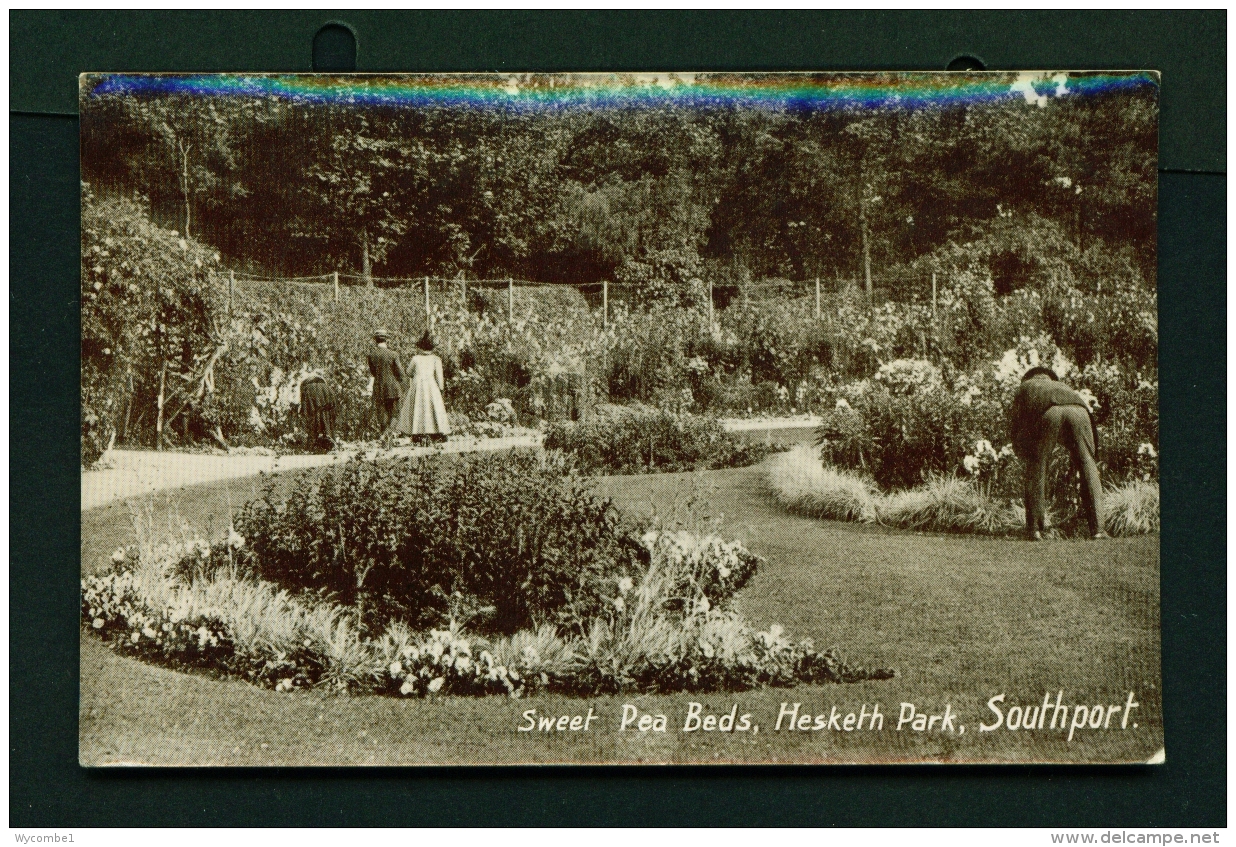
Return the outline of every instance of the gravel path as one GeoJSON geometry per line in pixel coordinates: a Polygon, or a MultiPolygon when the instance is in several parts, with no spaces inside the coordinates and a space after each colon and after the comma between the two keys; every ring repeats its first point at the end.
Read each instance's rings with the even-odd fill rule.
{"type": "MultiPolygon", "coordinates": [[[[228,455],[130,450],[113,450],[109,455],[108,467],[83,472],[81,480],[81,509],[86,510],[133,496],[208,482],[252,476],[265,472],[286,471],[343,463],[359,451],[352,449],[324,455],[260,455],[248,453],[228,455]]],[[[537,434],[483,439],[463,438],[451,441],[439,448],[425,447],[396,447],[378,452],[384,455],[424,455],[438,449],[448,452],[471,452],[533,446],[540,444],[541,436],[537,434]]]]}
{"type": "MultiPolygon", "coordinates": [[[[81,481],[81,509],[86,510],[138,495],[203,483],[267,473],[324,466],[343,462],[357,453],[355,448],[326,455],[263,455],[250,453],[222,454],[168,452],[141,450],[114,450],[109,454],[106,468],[82,472],[81,481]]],[[[498,438],[454,438],[441,448],[419,447],[395,447],[381,452],[385,455],[423,455],[440,448],[446,452],[470,452],[538,446],[542,435],[530,433],[498,438]]],[[[775,431],[815,427],[819,418],[805,417],[794,418],[724,419],[721,424],[731,432],[775,431]]]]}

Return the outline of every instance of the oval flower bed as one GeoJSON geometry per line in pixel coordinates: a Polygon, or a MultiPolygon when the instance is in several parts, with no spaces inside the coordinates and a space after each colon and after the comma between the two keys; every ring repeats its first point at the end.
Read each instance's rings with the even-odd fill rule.
{"type": "MultiPolygon", "coordinates": [[[[264,576],[258,552],[276,539],[247,537],[233,528],[226,540],[212,545],[198,538],[158,544],[146,539],[136,549],[116,551],[111,572],[82,580],[83,622],[119,651],[173,667],[205,669],[282,690],[319,686],[346,692],[420,696],[440,693],[521,695],[550,691],[584,695],[628,691],[733,690],[814,682],[845,682],[893,676],[889,670],[868,670],[845,663],[835,650],[819,651],[809,641],[793,642],[778,625],[759,631],[730,608],[732,596],[753,576],[759,560],[737,541],[724,541],[717,533],[647,529],[638,535],[619,521],[602,520],[591,528],[613,536],[593,550],[623,551],[618,562],[588,558],[588,569],[548,581],[526,577],[520,587],[554,585],[542,607],[531,601],[514,604],[506,615],[497,613],[479,588],[490,583],[473,572],[466,580],[453,571],[444,552],[432,591],[418,588],[408,596],[443,594],[434,622],[426,609],[415,627],[395,611],[408,607],[400,598],[376,598],[360,592],[347,604],[321,583],[296,585],[264,576]]],[[[385,460],[343,470],[317,490],[329,494],[340,481],[374,480],[379,487],[415,485],[462,473],[474,482],[505,457],[487,456],[460,462],[385,460]]],[[[299,504],[265,502],[247,525],[256,532],[280,528],[289,515],[342,522],[344,516],[332,509],[352,510],[369,499],[317,499],[301,491],[299,504]]],[[[417,580],[424,556],[387,560],[387,591],[417,580]]],[[[321,552],[285,549],[279,573],[312,573],[299,568],[321,552]]],[[[529,575],[562,563],[546,545],[548,564],[531,555],[523,561],[529,575]]],[[[576,483],[560,465],[540,465],[545,477],[569,488],[576,483]]],[[[547,489],[543,496],[560,505],[577,501],[547,489]]],[[[436,521],[455,513],[449,504],[433,512],[436,521]]],[[[498,557],[493,567],[510,567],[510,557],[498,557]]],[[[368,560],[358,567],[368,574],[376,565],[368,560]]],[[[404,521],[415,510],[395,508],[404,521]]],[[[484,520],[472,530],[485,536],[484,520]]]]}

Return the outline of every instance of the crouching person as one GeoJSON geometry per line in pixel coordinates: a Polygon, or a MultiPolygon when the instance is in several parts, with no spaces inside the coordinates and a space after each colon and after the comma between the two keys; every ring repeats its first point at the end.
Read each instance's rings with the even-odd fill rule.
{"type": "Polygon", "coordinates": [[[1010,435],[1015,452],[1025,465],[1024,498],[1028,537],[1032,540],[1040,539],[1046,527],[1046,479],[1049,461],[1055,445],[1059,442],[1068,450],[1074,467],[1080,472],[1082,501],[1091,537],[1104,539],[1100,478],[1095,458],[1097,434],[1084,397],[1060,381],[1054,371],[1045,367],[1034,367],[1025,373],[1010,409],[1010,435]]]}
{"type": "Polygon", "coordinates": [[[299,385],[300,410],[308,436],[308,446],[310,450],[318,452],[328,452],[335,447],[334,435],[336,412],[336,399],[335,392],[321,371],[316,370],[309,373],[299,385]]]}

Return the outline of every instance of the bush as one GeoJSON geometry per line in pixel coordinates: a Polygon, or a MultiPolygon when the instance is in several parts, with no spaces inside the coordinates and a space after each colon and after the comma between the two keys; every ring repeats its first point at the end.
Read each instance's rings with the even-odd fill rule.
{"type": "Polygon", "coordinates": [[[966,403],[943,389],[896,394],[883,384],[866,382],[846,393],[849,399],[825,415],[817,431],[816,440],[826,461],[844,467],[868,471],[882,489],[912,488],[934,475],[948,475],[960,469],[964,458],[975,443],[993,432],[1003,433],[1006,429],[999,406],[981,397],[966,403]]]}
{"type": "Polygon", "coordinates": [[[269,491],[240,510],[235,527],[247,540],[256,573],[283,585],[332,591],[346,603],[405,618],[419,626],[440,622],[452,615],[476,615],[488,630],[505,633],[546,624],[577,630],[601,608],[604,589],[623,576],[634,576],[644,569],[647,556],[633,532],[608,501],[596,498],[561,458],[529,450],[451,457],[356,459],[278,502],[269,491]]]}
{"type": "Polygon", "coordinates": [[[1097,360],[1125,359],[1138,369],[1153,369],[1157,362],[1158,338],[1156,293],[1137,286],[1112,294],[1085,293],[1072,288],[1046,300],[1043,310],[1045,325],[1062,346],[1069,350],[1074,360],[1083,366],[1097,360]]]}
{"type": "Polygon", "coordinates": [[[625,474],[684,471],[749,466],[763,460],[775,447],[746,441],[726,431],[715,418],[673,413],[647,408],[612,407],[603,411],[598,419],[586,422],[550,424],[543,445],[548,450],[559,450],[573,458],[582,472],[592,474],[625,474]]]}
{"type": "Polygon", "coordinates": [[[116,432],[124,439],[147,433],[151,444],[156,427],[158,396],[162,385],[169,415],[195,399],[205,363],[217,345],[210,319],[213,299],[217,296],[218,253],[152,223],[145,209],[132,199],[96,197],[89,185],[82,184],[81,325],[82,464],[92,464],[116,432]]]}
{"type": "Polygon", "coordinates": [[[81,466],[86,469],[97,463],[110,444],[115,431],[107,417],[98,413],[90,403],[83,397],[81,413],[81,466]]]}

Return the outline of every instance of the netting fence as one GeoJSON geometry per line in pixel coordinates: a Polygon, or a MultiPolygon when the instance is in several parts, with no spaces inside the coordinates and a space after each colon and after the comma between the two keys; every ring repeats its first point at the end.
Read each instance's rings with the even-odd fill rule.
{"type": "MultiPolygon", "coordinates": [[[[504,311],[510,320],[548,303],[574,303],[598,312],[603,324],[608,324],[611,308],[640,299],[647,287],[642,283],[607,281],[583,283],[544,282],[510,277],[482,279],[428,276],[410,277],[384,277],[334,272],[315,276],[289,277],[262,276],[232,271],[227,276],[228,307],[231,312],[238,286],[274,288],[288,286],[339,302],[348,290],[365,289],[421,300],[426,320],[432,321],[433,308],[453,302],[466,308],[504,311]]],[[[740,303],[745,306],[773,303],[798,305],[804,319],[828,319],[840,297],[863,297],[865,288],[863,279],[840,277],[817,277],[800,280],[770,279],[737,283],[699,283],[706,291],[706,307],[710,313],[740,303]]],[[[935,275],[910,279],[900,275],[895,279],[877,279],[866,296],[873,306],[895,297],[935,304],[938,289],[935,275]]]]}

